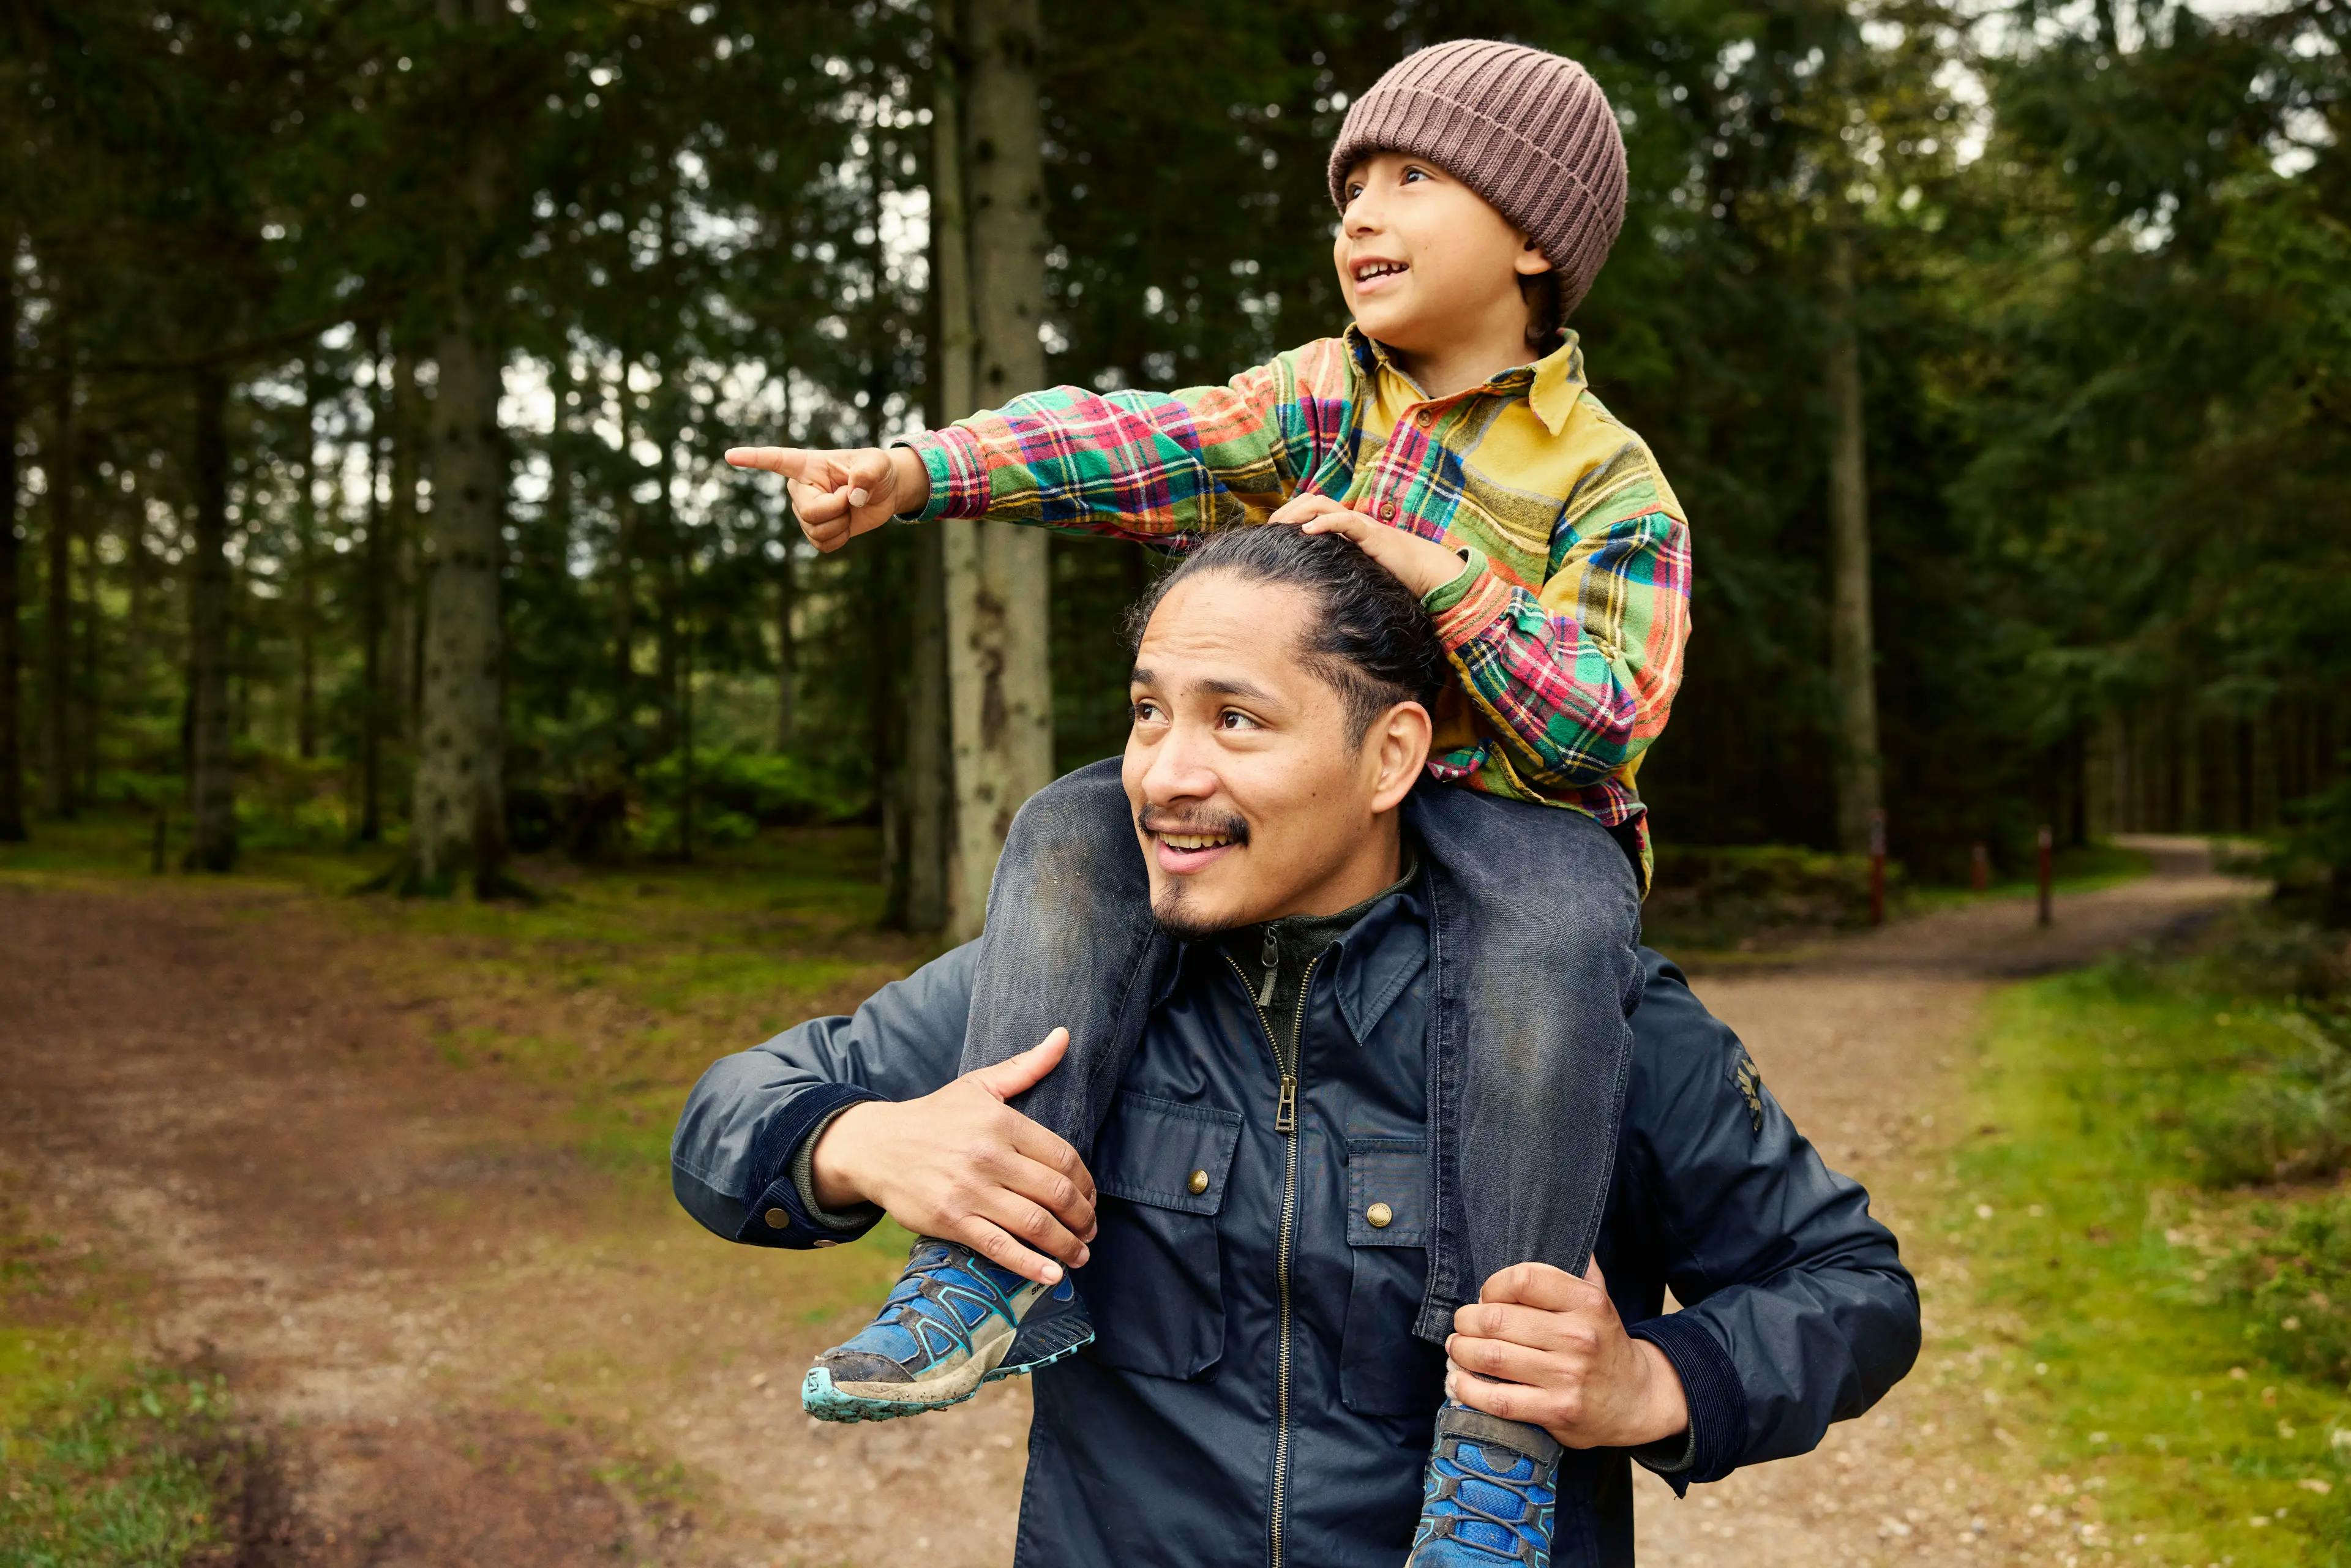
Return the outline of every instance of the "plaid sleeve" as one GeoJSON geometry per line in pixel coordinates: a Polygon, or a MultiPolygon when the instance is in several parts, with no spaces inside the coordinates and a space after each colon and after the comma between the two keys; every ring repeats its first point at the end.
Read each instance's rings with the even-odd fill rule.
{"type": "Polygon", "coordinates": [[[1343,398],[1317,395],[1313,380],[1328,373],[1335,340],[1290,351],[1221,384],[1166,392],[1095,392],[1070,385],[1050,389],[910,440],[928,470],[932,495],[918,521],[939,517],[987,517],[1182,548],[1190,538],[1219,528],[1265,520],[1311,471],[1343,409],[1343,398]]]}
{"type": "Polygon", "coordinates": [[[1630,765],[1664,729],[1680,675],[1688,627],[1690,555],[1687,525],[1651,499],[1646,507],[1619,507],[1578,521],[1564,558],[1537,594],[1508,582],[1487,565],[1436,618],[1437,629],[1472,699],[1493,724],[1521,781],[1543,794],[1566,793],[1601,781],[1630,765]]]}

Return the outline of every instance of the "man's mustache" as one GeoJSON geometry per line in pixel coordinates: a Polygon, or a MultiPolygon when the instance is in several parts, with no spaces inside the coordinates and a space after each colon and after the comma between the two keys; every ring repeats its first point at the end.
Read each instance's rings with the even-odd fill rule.
{"type": "Polygon", "coordinates": [[[1247,845],[1249,836],[1247,822],[1238,815],[1207,816],[1170,812],[1146,807],[1136,817],[1137,825],[1144,833],[1154,835],[1214,836],[1228,838],[1237,845],[1247,845]]]}

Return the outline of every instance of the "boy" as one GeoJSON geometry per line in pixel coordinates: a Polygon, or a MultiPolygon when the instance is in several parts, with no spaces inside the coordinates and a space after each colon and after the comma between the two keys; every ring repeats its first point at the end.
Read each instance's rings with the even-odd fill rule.
{"type": "MultiPolygon", "coordinates": [[[[1616,122],[1595,82],[1573,61],[1521,46],[1462,39],[1409,56],[1352,106],[1330,160],[1335,264],[1354,325],[1218,386],[1166,394],[1052,390],[884,451],[733,450],[729,462],[784,474],[805,532],[823,550],[894,517],[985,517],[1112,534],[1181,550],[1213,528],[1273,522],[1343,534],[1424,599],[1458,677],[1439,712],[1431,777],[1466,788],[1423,790],[1416,828],[1433,900],[1458,940],[1435,957],[1484,1009],[1465,1020],[1470,1065],[1460,1080],[1429,1085],[1435,1216],[1420,1333],[1442,1341],[1457,1307],[1499,1270],[1529,1260],[1583,1273],[1600,1216],[1561,1212],[1551,1193],[1604,1189],[1566,1177],[1608,1168],[1639,965],[1634,952],[1650,853],[1635,768],[1667,721],[1687,628],[1688,548],[1681,510],[1645,446],[1590,395],[1565,319],[1587,291],[1622,222],[1626,175],[1616,122]],[[1499,811],[1538,818],[1549,849],[1539,864],[1484,864],[1479,825],[1499,811]]],[[[1071,1031],[1069,1057],[1018,1108],[1082,1152],[1102,1121],[1167,941],[1094,891],[1141,878],[1134,847],[1211,855],[1216,843],[1159,844],[1128,818],[1123,794],[1069,780],[1039,795],[1012,831],[1050,837],[1033,854],[1048,866],[1029,886],[993,886],[964,1070],[1008,1059],[1059,1025],[1071,1031]]],[[[874,1324],[818,1361],[803,1394],[811,1413],[838,1420],[906,1415],[967,1397],[982,1381],[1039,1367],[1092,1338],[1083,1302],[1060,1266],[982,1217],[959,1239],[923,1239],[874,1324]]],[[[1540,1429],[1455,1416],[1480,1404],[1482,1379],[1457,1370],[1438,1420],[1413,1565],[1549,1562],[1558,1444],[1540,1429]]],[[[1303,998],[1313,969],[1290,970],[1269,934],[1259,995],[1303,998]]],[[[1041,1193],[1040,1246],[1076,1266],[1086,1249],[1041,1193]]]]}

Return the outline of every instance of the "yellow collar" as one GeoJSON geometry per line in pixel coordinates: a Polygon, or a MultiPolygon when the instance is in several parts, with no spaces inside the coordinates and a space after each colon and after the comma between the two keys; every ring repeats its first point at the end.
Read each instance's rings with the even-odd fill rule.
{"type": "MultiPolygon", "coordinates": [[[[1507,396],[1524,393],[1531,409],[1551,434],[1557,435],[1564,426],[1586,384],[1580,340],[1573,329],[1568,329],[1560,346],[1534,363],[1503,371],[1479,389],[1507,396]]],[[[1364,373],[1374,376],[1383,366],[1402,376],[1404,371],[1392,360],[1388,350],[1351,323],[1343,335],[1364,373]]]]}

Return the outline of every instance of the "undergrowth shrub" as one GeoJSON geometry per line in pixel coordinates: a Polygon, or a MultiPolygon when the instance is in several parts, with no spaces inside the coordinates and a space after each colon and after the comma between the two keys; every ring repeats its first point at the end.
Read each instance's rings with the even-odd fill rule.
{"type": "Polygon", "coordinates": [[[2247,1333],[2262,1353],[2282,1367],[2331,1382],[2351,1381],[2351,1196],[2339,1195],[2325,1200],[2257,1211],[2252,1218],[2263,1233],[2239,1249],[2231,1260],[2232,1292],[2252,1309],[2247,1333]]]}

